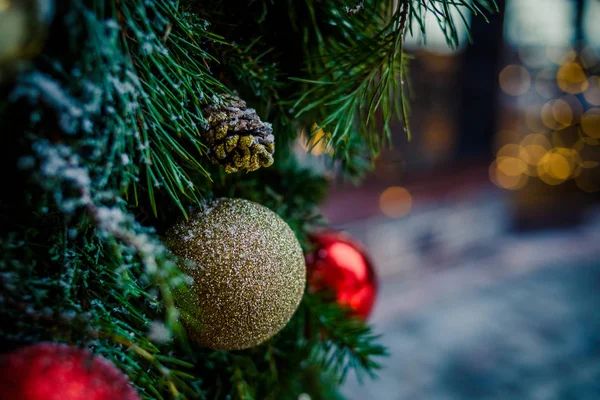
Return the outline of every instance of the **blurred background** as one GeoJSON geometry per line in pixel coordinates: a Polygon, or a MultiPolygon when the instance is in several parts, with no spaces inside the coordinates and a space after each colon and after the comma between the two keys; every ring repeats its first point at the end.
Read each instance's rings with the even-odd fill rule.
{"type": "MultiPolygon", "coordinates": [[[[393,400],[537,399],[600,399],[600,0],[507,0],[499,2],[502,13],[490,17],[489,23],[478,17],[470,19],[473,43],[469,43],[466,29],[462,29],[462,47],[450,51],[434,18],[430,18],[426,43],[420,37],[407,38],[407,48],[414,58],[411,64],[412,118],[413,139],[408,142],[401,124],[394,129],[393,148],[381,154],[374,171],[360,187],[335,182],[323,211],[333,227],[346,232],[366,245],[379,277],[379,295],[370,319],[390,351],[377,380],[361,385],[351,378],[344,390],[349,399],[393,400]]],[[[328,150],[318,145],[307,153],[305,145],[298,150],[309,166],[319,169],[328,150]]]]}

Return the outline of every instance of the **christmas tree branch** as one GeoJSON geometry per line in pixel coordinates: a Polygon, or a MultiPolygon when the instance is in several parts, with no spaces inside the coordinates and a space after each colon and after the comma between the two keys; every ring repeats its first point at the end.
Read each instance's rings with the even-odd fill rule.
{"type": "Polygon", "coordinates": [[[355,371],[359,380],[364,372],[374,377],[374,371],[381,367],[374,358],[388,355],[386,349],[377,343],[379,336],[372,333],[372,329],[360,319],[351,315],[350,311],[342,308],[334,302],[325,302],[318,294],[306,293],[305,298],[306,316],[310,342],[315,344],[312,350],[312,360],[325,369],[331,372],[341,381],[345,380],[348,371],[355,371]]]}
{"type": "Polygon", "coordinates": [[[201,110],[203,104],[219,102],[220,96],[228,91],[212,74],[207,63],[216,60],[203,49],[205,42],[226,44],[223,39],[206,30],[207,22],[190,13],[183,12],[177,4],[170,2],[149,3],[140,1],[118,3],[118,10],[122,26],[123,46],[131,57],[139,83],[137,88],[142,106],[137,114],[137,126],[142,137],[143,163],[146,167],[147,192],[153,212],[157,215],[157,210],[154,192],[156,188],[163,188],[185,215],[182,196],[196,203],[200,200],[203,183],[198,180],[201,171],[204,179],[210,180],[210,175],[200,160],[208,153],[201,136],[206,123],[201,110]],[[197,173],[194,182],[189,175],[189,170],[197,173]]]}
{"type": "MultiPolygon", "coordinates": [[[[425,21],[428,16],[434,17],[445,38],[447,43],[451,47],[457,47],[459,44],[459,40],[457,28],[457,22],[453,13],[454,10],[462,21],[459,22],[468,25],[464,12],[469,12],[474,16],[478,16],[486,18],[486,15],[498,12],[498,6],[495,0],[411,0],[408,15],[408,30],[412,36],[417,34],[417,30],[426,40],[426,34],[425,21]]],[[[470,34],[468,30],[467,31],[470,40],[470,34]]]]}

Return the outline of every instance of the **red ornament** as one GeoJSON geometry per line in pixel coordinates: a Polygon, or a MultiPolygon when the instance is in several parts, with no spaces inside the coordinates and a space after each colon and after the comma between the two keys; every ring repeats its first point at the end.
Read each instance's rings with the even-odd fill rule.
{"type": "Polygon", "coordinates": [[[373,266],[364,246],[344,233],[329,230],[316,234],[311,238],[316,249],[306,256],[309,286],[310,290],[331,290],[335,296],[336,301],[340,304],[348,306],[353,309],[355,314],[365,319],[369,316],[374,304],[377,293],[377,280],[373,266]]]}
{"type": "Polygon", "coordinates": [[[0,356],[0,398],[15,400],[140,400],[135,391],[130,385],[126,376],[119,371],[112,363],[101,357],[93,355],[90,351],[57,343],[40,343],[16,350],[10,353],[0,356]]]}

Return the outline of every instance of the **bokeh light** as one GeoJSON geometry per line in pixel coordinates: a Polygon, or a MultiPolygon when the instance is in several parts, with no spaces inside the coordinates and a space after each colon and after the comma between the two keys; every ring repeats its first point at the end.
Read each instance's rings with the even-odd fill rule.
{"type": "Polygon", "coordinates": [[[513,157],[504,157],[497,159],[497,167],[500,172],[508,176],[518,176],[526,173],[527,169],[527,165],[524,161],[519,158],[513,157]]]}
{"type": "Polygon", "coordinates": [[[412,197],[409,191],[403,187],[393,186],[386,189],[380,196],[380,208],[384,215],[393,218],[399,218],[407,215],[410,211],[412,207],[412,197]]]}
{"type": "Polygon", "coordinates": [[[553,185],[557,185],[565,181],[570,178],[574,171],[574,162],[562,152],[554,149],[545,154],[540,160],[538,164],[538,177],[548,184],[553,185]]]}
{"type": "Polygon", "coordinates": [[[529,134],[523,138],[520,144],[528,156],[524,160],[529,166],[526,172],[529,176],[537,176],[537,165],[542,158],[551,148],[550,142],[544,134],[529,134]]]}
{"type": "Polygon", "coordinates": [[[564,128],[570,125],[573,121],[573,111],[570,106],[565,100],[561,99],[556,99],[552,104],[552,116],[557,123],[564,128]]]}
{"type": "Polygon", "coordinates": [[[509,157],[519,158],[527,162],[528,155],[525,149],[521,145],[511,143],[504,146],[496,153],[497,159],[509,157]]]}
{"type": "Polygon", "coordinates": [[[560,130],[565,128],[571,124],[573,119],[573,114],[571,108],[567,102],[561,99],[547,101],[541,108],[541,121],[546,128],[552,130],[560,130]]]}
{"type": "Polygon", "coordinates": [[[542,104],[533,104],[527,108],[525,116],[525,122],[528,127],[532,132],[536,132],[543,131],[547,129],[543,122],[541,117],[542,113],[542,104]]]}
{"type": "Polygon", "coordinates": [[[584,93],[585,100],[590,104],[594,106],[600,106],[600,77],[596,76],[591,76],[588,81],[588,89],[584,93]]]}
{"type": "Polygon", "coordinates": [[[600,108],[592,108],[587,111],[581,118],[581,127],[583,132],[588,136],[594,139],[600,139],[600,108]]]}
{"type": "MultiPolygon", "coordinates": [[[[490,180],[498,187],[509,190],[516,190],[525,186],[528,180],[528,176],[524,173],[512,174],[510,175],[505,172],[506,168],[514,161],[508,161],[509,164],[505,164],[501,170],[500,165],[506,163],[509,156],[495,161],[490,165],[489,172],[490,180]]],[[[515,170],[510,170],[510,172],[516,172],[516,168],[515,170]]],[[[516,163],[513,166],[519,167],[516,163]]],[[[514,160],[516,158],[510,158],[514,160]]]]}
{"type": "Polygon", "coordinates": [[[300,138],[300,144],[303,149],[311,154],[315,156],[319,156],[325,154],[333,155],[333,147],[329,145],[328,140],[331,135],[327,133],[321,128],[319,128],[317,124],[313,124],[310,134],[315,133],[311,136],[308,136],[303,132],[300,138]]]}
{"type": "Polygon", "coordinates": [[[519,96],[527,92],[531,84],[531,77],[527,69],[519,65],[508,65],[500,72],[499,78],[500,88],[507,94],[513,96],[519,96]]]}
{"type": "Polygon", "coordinates": [[[580,64],[573,62],[568,62],[559,69],[557,73],[557,82],[559,87],[565,92],[571,94],[577,94],[585,91],[588,87],[588,82],[586,74],[580,64]]]}

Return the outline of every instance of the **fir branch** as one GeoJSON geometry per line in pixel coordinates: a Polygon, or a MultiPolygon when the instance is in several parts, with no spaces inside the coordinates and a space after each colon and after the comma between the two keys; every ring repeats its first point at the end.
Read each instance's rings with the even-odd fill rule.
{"type": "Polygon", "coordinates": [[[153,212],[157,215],[157,210],[154,192],[156,188],[163,188],[185,215],[183,197],[199,205],[201,194],[196,185],[200,180],[192,181],[188,171],[201,171],[205,180],[211,180],[200,159],[208,153],[200,134],[206,124],[201,111],[202,103],[218,101],[219,95],[228,91],[220,82],[213,77],[207,63],[214,60],[203,48],[203,42],[224,43],[220,37],[210,33],[205,29],[207,22],[191,14],[182,12],[175,2],[146,2],[141,0],[131,2],[119,2],[118,7],[124,26],[123,35],[123,46],[130,54],[140,81],[140,99],[143,105],[142,110],[137,116],[140,133],[144,139],[142,148],[146,170],[147,192],[153,212]]]}
{"type": "Polygon", "coordinates": [[[323,368],[335,374],[340,382],[344,381],[349,371],[354,371],[359,379],[365,373],[372,377],[380,365],[374,358],[388,355],[386,349],[377,343],[379,336],[372,333],[371,328],[358,318],[351,315],[350,311],[342,308],[334,302],[328,302],[321,299],[319,295],[310,292],[305,294],[304,302],[307,309],[307,318],[310,342],[315,343],[312,352],[312,359],[323,368]]]}
{"type": "Polygon", "coordinates": [[[406,79],[406,58],[402,51],[402,43],[408,6],[407,2],[402,2],[386,21],[380,16],[388,11],[380,5],[372,4],[360,14],[360,23],[347,21],[348,17],[334,10],[330,11],[327,19],[336,21],[335,25],[346,30],[345,37],[357,38],[353,40],[337,41],[320,40],[319,45],[323,56],[314,60],[307,73],[318,78],[298,78],[294,80],[306,84],[306,89],[295,105],[296,117],[315,118],[318,126],[314,133],[321,128],[330,134],[327,145],[336,149],[335,157],[344,159],[347,155],[343,150],[343,143],[351,138],[355,131],[364,139],[372,157],[377,156],[383,144],[390,141],[390,123],[395,118],[404,117],[406,125],[408,117],[408,100],[402,84],[406,79]],[[359,29],[362,26],[372,27],[369,30],[359,29]],[[381,117],[382,126],[377,125],[381,117]]]}
{"type": "MultiPolygon", "coordinates": [[[[452,11],[455,10],[461,20],[460,23],[467,25],[463,12],[468,12],[475,16],[486,18],[487,14],[497,13],[499,10],[496,0],[411,0],[408,15],[408,31],[413,35],[420,33],[426,41],[426,34],[425,23],[426,18],[430,16],[434,18],[445,37],[448,46],[455,48],[459,45],[459,40],[456,21],[452,11]]],[[[467,30],[470,39],[470,34],[467,30]]]]}
{"type": "MultiPolygon", "coordinates": [[[[382,147],[390,141],[390,122],[395,119],[403,120],[407,137],[411,137],[409,124],[410,106],[408,86],[408,58],[403,51],[403,40],[406,34],[415,34],[416,25],[425,36],[425,17],[430,16],[436,18],[450,46],[458,46],[457,24],[451,11],[456,9],[462,19],[464,10],[477,15],[498,11],[494,0],[403,0],[396,2],[395,8],[374,0],[365,2],[363,11],[359,14],[352,14],[352,20],[335,9],[319,9],[312,1],[306,0],[312,14],[322,13],[321,18],[331,22],[341,33],[328,40],[316,26],[314,35],[317,39],[319,57],[309,58],[306,76],[292,79],[305,85],[295,103],[295,116],[302,119],[306,125],[318,124],[312,132],[313,137],[321,128],[328,132],[326,146],[336,149],[334,157],[349,165],[352,159],[344,144],[356,134],[364,141],[372,159],[377,156],[382,147]]],[[[316,53],[312,49],[307,49],[307,53],[316,53]]]]}

